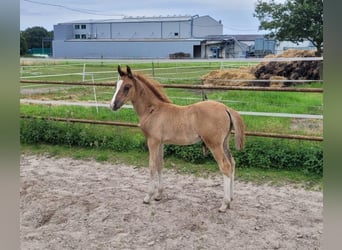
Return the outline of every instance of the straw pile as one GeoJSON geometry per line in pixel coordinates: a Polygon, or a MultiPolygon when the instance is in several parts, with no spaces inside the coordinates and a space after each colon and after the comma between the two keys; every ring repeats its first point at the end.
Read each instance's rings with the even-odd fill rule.
{"type": "Polygon", "coordinates": [[[238,69],[231,69],[215,70],[208,73],[201,78],[203,82],[204,85],[221,86],[249,86],[250,82],[243,80],[252,80],[256,79],[250,68],[246,67],[242,67],[238,69]]]}
{"type": "MultiPolygon", "coordinates": [[[[271,86],[278,87],[289,86],[293,84],[285,80],[316,80],[320,79],[320,74],[319,69],[320,65],[320,61],[284,61],[278,62],[273,61],[269,62],[263,62],[252,68],[244,67],[237,69],[233,69],[215,70],[203,76],[202,79],[204,85],[235,86],[271,86]],[[242,81],[245,80],[256,80],[276,80],[275,82],[251,81],[242,81]]],[[[279,55],[269,55],[264,58],[282,58],[305,57],[315,57],[315,51],[305,50],[295,50],[288,50],[279,55]]]]}

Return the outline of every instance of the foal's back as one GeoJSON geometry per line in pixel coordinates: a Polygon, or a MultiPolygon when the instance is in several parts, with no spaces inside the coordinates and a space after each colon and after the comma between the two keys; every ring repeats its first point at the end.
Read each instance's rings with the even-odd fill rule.
{"type": "Polygon", "coordinates": [[[221,103],[213,101],[204,101],[186,106],[180,106],[170,103],[162,105],[159,110],[156,110],[155,116],[151,116],[148,122],[142,129],[147,128],[152,129],[155,136],[160,138],[163,143],[185,145],[192,144],[198,142],[204,138],[210,139],[211,138],[220,138],[219,141],[223,141],[230,129],[230,119],[227,111],[228,107],[221,103]]]}

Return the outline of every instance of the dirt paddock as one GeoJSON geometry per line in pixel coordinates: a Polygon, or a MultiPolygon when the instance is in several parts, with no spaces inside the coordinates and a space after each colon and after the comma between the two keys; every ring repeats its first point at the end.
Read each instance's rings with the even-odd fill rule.
{"type": "Polygon", "coordinates": [[[148,169],[122,165],[114,165],[92,161],[75,160],[68,158],[56,158],[45,155],[22,154],[20,163],[21,177],[20,202],[20,219],[21,249],[178,249],[322,249],[323,213],[323,192],[309,191],[291,187],[277,187],[266,185],[257,185],[236,181],[235,190],[235,199],[232,204],[232,208],[225,213],[218,212],[222,196],[222,179],[218,174],[207,179],[178,174],[172,171],[164,171],[164,199],[158,202],[154,201],[148,206],[142,203],[148,183],[148,169]]]}

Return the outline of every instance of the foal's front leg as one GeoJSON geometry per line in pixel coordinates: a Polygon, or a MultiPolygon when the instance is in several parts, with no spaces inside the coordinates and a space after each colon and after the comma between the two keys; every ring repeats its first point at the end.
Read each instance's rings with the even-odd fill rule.
{"type": "Polygon", "coordinates": [[[158,183],[158,191],[157,195],[155,199],[160,201],[161,197],[162,188],[161,183],[161,173],[162,155],[162,144],[156,140],[148,139],[149,157],[150,180],[150,181],[148,189],[148,192],[143,201],[144,203],[149,204],[152,197],[153,197],[155,190],[156,185],[155,184],[155,177],[158,169],[159,178],[158,183]]]}
{"type": "Polygon", "coordinates": [[[162,199],[163,186],[162,179],[163,160],[163,146],[162,143],[159,147],[158,153],[157,166],[158,179],[157,186],[157,193],[154,197],[155,200],[158,201],[162,199]]]}

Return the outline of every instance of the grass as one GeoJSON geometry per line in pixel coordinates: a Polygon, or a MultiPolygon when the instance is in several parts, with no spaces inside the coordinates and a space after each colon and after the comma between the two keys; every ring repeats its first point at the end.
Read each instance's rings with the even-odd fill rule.
{"type": "MultiPolygon", "coordinates": [[[[295,93],[273,92],[237,91],[206,91],[205,92],[209,99],[220,101],[239,111],[271,112],[282,113],[315,114],[323,114],[323,95],[319,93],[295,93]]],[[[161,62],[142,63],[128,62],[133,70],[140,70],[150,75],[154,75],[161,83],[168,83],[199,84],[201,76],[214,69],[223,68],[246,66],[245,62],[223,62],[161,62]]],[[[127,152],[114,152],[104,149],[88,149],[72,147],[40,145],[22,145],[22,152],[47,153],[59,157],[68,156],[77,159],[93,159],[113,163],[123,163],[141,167],[148,165],[148,154],[144,152],[138,152],[134,150],[127,152]]],[[[106,108],[100,108],[98,113],[95,107],[31,105],[21,104],[20,109],[20,114],[26,115],[76,118],[113,121],[138,122],[138,118],[132,109],[121,109],[118,113],[106,108]]],[[[289,184],[309,189],[322,190],[322,178],[317,176],[311,176],[297,170],[283,170],[249,168],[237,168],[237,178],[241,181],[250,181],[260,184],[267,183],[273,185],[285,185],[289,184]]],[[[298,126],[294,128],[293,124],[298,125],[298,119],[269,117],[243,116],[248,131],[271,132],[276,133],[323,136],[322,127],[308,130],[306,126],[298,126]]],[[[83,63],[66,61],[55,64],[32,65],[23,66],[21,70],[22,76],[35,77],[29,79],[39,79],[65,81],[82,81],[83,63]],[[38,78],[43,75],[51,75],[50,77],[38,78]],[[67,77],[68,73],[76,73],[67,77]],[[64,76],[56,76],[61,73],[64,76]]],[[[41,94],[22,94],[21,98],[43,99],[48,100],[87,101],[94,102],[94,87],[70,87],[51,85],[47,85],[46,88],[57,87],[57,90],[41,94]]],[[[194,164],[172,157],[166,157],[165,162],[165,168],[173,169],[182,174],[192,174],[203,177],[219,173],[217,165],[213,162],[208,162],[201,164],[194,164]]],[[[86,72],[91,73],[96,81],[106,81],[115,82],[117,78],[116,68],[118,64],[125,65],[127,63],[113,62],[86,62],[86,72]]],[[[164,89],[175,104],[186,105],[202,100],[202,91],[196,90],[164,89]]],[[[95,87],[98,102],[108,103],[112,97],[114,89],[110,87],[95,87]]],[[[300,87],[313,88],[322,88],[322,83],[300,85],[300,87]]],[[[109,127],[101,127],[102,133],[112,133],[109,127]]],[[[35,86],[21,85],[27,89],[32,88],[42,88],[42,85],[35,86]]],[[[87,75],[86,80],[91,81],[91,75],[87,75]]],[[[115,133],[122,130],[114,128],[115,133]]],[[[131,134],[138,132],[129,130],[131,134]]]]}
{"type": "MultiPolygon", "coordinates": [[[[41,145],[21,145],[21,153],[46,154],[56,157],[70,157],[77,160],[88,160],[93,159],[99,162],[104,162],[112,164],[124,164],[131,165],[135,167],[148,167],[148,153],[134,151],[124,152],[114,152],[104,149],[86,149],[82,148],[61,146],[41,145]]],[[[251,182],[258,185],[267,184],[275,186],[279,186],[290,185],[294,187],[298,187],[310,190],[322,191],[323,187],[323,182],[322,178],[314,175],[309,175],[297,170],[282,170],[251,168],[239,168],[237,165],[236,174],[236,180],[247,182],[251,182]]],[[[172,157],[166,157],[164,160],[164,169],[171,169],[181,174],[189,174],[204,178],[208,178],[209,176],[219,174],[219,170],[216,164],[211,162],[208,162],[204,164],[194,164],[172,157]]]]}
{"type": "MultiPolygon", "coordinates": [[[[237,110],[242,111],[269,112],[303,114],[323,114],[323,98],[321,93],[294,93],[272,92],[240,91],[204,91],[208,98],[212,100],[217,100],[237,110]]],[[[22,98],[43,99],[81,101],[90,101],[94,102],[94,89],[91,87],[74,87],[72,88],[62,89],[48,93],[38,94],[21,95],[22,98]]],[[[202,100],[202,92],[176,89],[166,89],[166,93],[175,104],[182,105],[187,105],[202,100]]],[[[98,102],[109,103],[112,97],[115,88],[107,87],[96,87],[96,98],[98,102]]]]}

